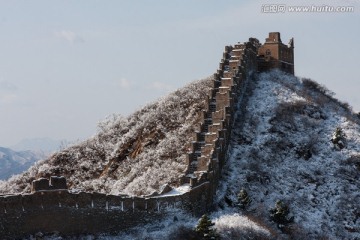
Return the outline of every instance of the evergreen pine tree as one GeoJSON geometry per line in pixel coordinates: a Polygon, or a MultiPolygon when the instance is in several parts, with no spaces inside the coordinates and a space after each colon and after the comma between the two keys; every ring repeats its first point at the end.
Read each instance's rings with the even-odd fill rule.
{"type": "Polygon", "coordinates": [[[237,206],[241,209],[245,209],[248,205],[249,206],[252,200],[250,198],[246,190],[245,189],[241,189],[238,195],[238,202],[237,206]]]}
{"type": "Polygon", "coordinates": [[[195,230],[198,234],[201,240],[218,240],[219,238],[219,237],[215,230],[212,228],[214,225],[214,224],[206,214],[201,217],[195,230]]]}
{"type": "Polygon", "coordinates": [[[345,140],[346,136],[342,129],[339,127],[338,126],[333,134],[333,135],[331,140],[335,147],[339,150],[343,149],[345,146],[345,140]]]}
{"type": "Polygon", "coordinates": [[[294,218],[293,216],[291,217],[288,216],[290,212],[288,206],[281,201],[279,200],[277,200],[274,208],[270,209],[270,219],[277,223],[279,228],[283,228],[285,223],[286,224],[293,222],[294,218]]]}

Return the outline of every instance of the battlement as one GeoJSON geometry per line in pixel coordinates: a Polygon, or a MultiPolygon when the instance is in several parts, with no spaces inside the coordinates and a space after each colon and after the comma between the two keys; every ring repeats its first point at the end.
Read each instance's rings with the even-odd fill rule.
{"type": "Polygon", "coordinates": [[[294,57],[293,52],[294,44],[292,38],[288,47],[283,44],[280,37],[280,33],[271,32],[263,45],[255,38],[249,38],[248,42],[238,43],[233,46],[226,46],[218,69],[214,75],[212,88],[205,100],[205,108],[201,114],[201,121],[191,141],[191,150],[187,155],[186,162],[188,166],[185,175],[181,177],[181,184],[191,187],[189,191],[181,194],[170,194],[172,188],[166,187],[159,193],[141,197],[134,197],[121,195],[117,196],[98,193],[72,193],[67,190],[66,178],[51,176],[50,180],[43,178],[32,181],[32,194],[0,196],[0,235],[4,239],[22,238],[39,231],[46,232],[52,232],[57,231],[67,235],[110,233],[114,233],[140,225],[159,220],[169,214],[176,215],[176,209],[182,209],[198,217],[212,208],[222,169],[226,160],[235,113],[239,109],[245,109],[244,95],[248,84],[256,73],[274,68],[278,68],[294,75],[294,57]]]}
{"type": "Polygon", "coordinates": [[[49,180],[45,178],[41,178],[33,181],[32,184],[31,191],[34,192],[52,190],[66,190],[67,188],[66,179],[63,177],[51,176],[50,178],[50,182],[49,180]]]}
{"type": "Polygon", "coordinates": [[[270,31],[269,36],[270,37],[266,38],[266,42],[264,43],[282,43],[280,36],[280,33],[278,32],[271,32],[270,31]]]}
{"type": "Polygon", "coordinates": [[[251,79],[253,74],[257,72],[257,51],[260,44],[258,40],[254,38],[250,38],[248,42],[238,43],[233,46],[226,46],[216,74],[214,74],[213,87],[209,92],[206,102],[205,110],[202,114],[202,121],[199,128],[196,133],[192,142],[192,149],[187,158],[188,167],[184,181],[194,187],[205,182],[210,182],[212,187],[212,195],[214,195],[220,177],[222,166],[224,165],[234,117],[234,113],[237,108],[241,107],[241,96],[244,92],[247,84],[251,79]]]}
{"type": "Polygon", "coordinates": [[[210,208],[209,193],[210,184],[206,182],[195,187],[190,191],[183,194],[173,195],[166,195],[147,197],[135,197],[123,195],[117,196],[98,193],[88,193],[84,192],[72,193],[68,191],[58,190],[45,190],[34,192],[30,194],[0,196],[0,233],[1,239],[21,239],[37,232],[57,232],[69,236],[77,236],[80,234],[91,234],[106,233],[115,234],[139,225],[161,220],[167,215],[177,216],[178,209],[183,209],[186,211],[199,215],[210,208]]]}

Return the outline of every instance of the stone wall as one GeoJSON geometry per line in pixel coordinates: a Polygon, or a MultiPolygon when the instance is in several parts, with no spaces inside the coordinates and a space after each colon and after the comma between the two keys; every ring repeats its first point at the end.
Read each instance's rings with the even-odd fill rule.
{"type": "Polygon", "coordinates": [[[206,212],[210,208],[211,202],[208,201],[210,184],[209,182],[205,182],[185,194],[172,196],[158,196],[146,198],[138,197],[118,196],[95,193],[71,193],[66,190],[59,190],[35,192],[31,194],[19,195],[0,196],[0,233],[1,239],[11,239],[24,237],[39,232],[59,232],[65,235],[91,234],[106,233],[114,234],[141,224],[152,223],[159,221],[165,216],[169,214],[175,215],[179,209],[189,212],[200,214],[206,212]]]}
{"type": "Polygon", "coordinates": [[[183,181],[189,183],[194,186],[205,181],[211,181],[213,186],[217,186],[218,177],[224,163],[234,118],[234,113],[241,104],[242,94],[246,89],[247,82],[250,80],[252,73],[257,72],[257,49],[260,44],[257,39],[251,38],[248,42],[231,46],[226,46],[217,72],[214,76],[213,87],[210,91],[206,103],[206,109],[201,113],[202,119],[197,131],[195,132],[192,144],[192,149],[187,158],[188,167],[186,177],[183,181]]]}
{"type": "Polygon", "coordinates": [[[139,197],[117,196],[95,193],[71,193],[66,190],[59,190],[63,188],[64,180],[60,180],[52,184],[60,186],[54,187],[45,180],[41,180],[35,184],[33,194],[0,196],[0,236],[4,239],[11,239],[23,237],[38,232],[59,232],[65,235],[75,235],[83,233],[95,234],[100,233],[114,233],[140,225],[160,220],[168,214],[175,214],[179,208],[198,216],[210,210],[212,206],[222,168],[225,162],[235,112],[237,108],[241,106],[242,95],[246,89],[247,82],[251,79],[251,75],[256,72],[257,66],[256,58],[257,54],[258,40],[252,38],[247,42],[226,47],[213,82],[213,86],[206,100],[206,108],[202,113],[202,120],[193,136],[192,149],[187,158],[188,168],[182,179],[182,184],[190,184],[192,190],[181,195],[139,197]]]}

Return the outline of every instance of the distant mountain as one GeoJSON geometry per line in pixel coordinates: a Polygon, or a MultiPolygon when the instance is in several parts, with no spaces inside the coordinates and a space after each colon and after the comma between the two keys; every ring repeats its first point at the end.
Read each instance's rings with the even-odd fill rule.
{"type": "Polygon", "coordinates": [[[46,156],[45,154],[41,152],[27,151],[19,151],[19,152],[11,150],[12,149],[0,147],[0,180],[2,180],[7,179],[13,175],[18,174],[26,170],[36,162],[40,160],[45,158],[46,156]]]}
{"type": "Polygon", "coordinates": [[[65,140],[56,140],[49,138],[33,138],[29,139],[24,139],[15,145],[11,146],[10,148],[16,151],[25,151],[29,150],[34,151],[42,151],[47,153],[51,153],[60,150],[60,149],[62,145],[66,145],[69,143],[65,140]]]}

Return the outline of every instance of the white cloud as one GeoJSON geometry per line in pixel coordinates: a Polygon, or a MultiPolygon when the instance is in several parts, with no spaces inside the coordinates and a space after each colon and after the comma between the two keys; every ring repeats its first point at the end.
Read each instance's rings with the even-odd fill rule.
{"type": "Polygon", "coordinates": [[[66,30],[62,30],[60,31],[55,31],[54,34],[55,37],[65,40],[71,43],[71,44],[78,43],[82,43],[86,41],[81,36],[76,33],[72,31],[66,30]]]}
{"type": "Polygon", "coordinates": [[[165,91],[169,91],[174,89],[175,88],[171,85],[167,84],[157,81],[156,81],[151,84],[151,88],[158,90],[165,91]]]}
{"type": "Polygon", "coordinates": [[[127,89],[128,89],[133,85],[128,79],[122,78],[121,79],[116,81],[116,85],[120,87],[120,88],[127,89]]]}

